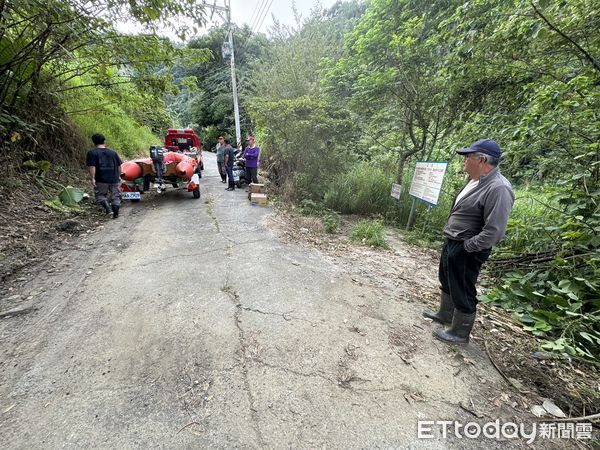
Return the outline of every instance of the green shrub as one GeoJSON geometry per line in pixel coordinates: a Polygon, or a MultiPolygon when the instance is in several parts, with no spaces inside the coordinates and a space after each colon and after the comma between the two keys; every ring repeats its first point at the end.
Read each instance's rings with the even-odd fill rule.
{"type": "Polygon", "coordinates": [[[556,211],[559,207],[553,193],[540,191],[543,188],[539,188],[535,191],[528,189],[514,189],[515,197],[515,203],[508,223],[506,235],[500,247],[502,253],[515,254],[547,250],[548,245],[548,238],[560,228],[561,213],[556,211]]]}
{"type": "Polygon", "coordinates": [[[130,158],[142,155],[146,156],[150,145],[162,144],[164,142],[152,133],[149,129],[138,124],[117,107],[111,107],[112,112],[103,112],[92,115],[80,116],[74,117],[74,121],[81,131],[83,135],[89,138],[96,133],[101,133],[105,135],[107,140],[107,146],[117,151],[122,158],[130,158]]]}
{"type": "Polygon", "coordinates": [[[271,183],[285,201],[297,203],[304,199],[310,199],[317,202],[322,201],[324,193],[335,175],[345,171],[354,155],[350,154],[348,147],[342,142],[342,138],[348,139],[348,129],[353,124],[346,111],[339,111],[327,104],[324,100],[307,95],[295,99],[257,100],[251,103],[251,108],[255,115],[257,133],[261,136],[261,164],[264,171],[268,172],[271,183]],[[340,136],[334,140],[332,136],[340,136]]]}
{"type": "Polygon", "coordinates": [[[360,242],[371,246],[383,248],[389,248],[385,240],[384,235],[385,230],[383,222],[380,220],[362,220],[352,228],[351,235],[352,240],[360,242]]]}
{"type": "MultiPolygon", "coordinates": [[[[86,87],[72,91],[71,95],[63,99],[63,107],[68,111],[84,110],[82,114],[76,113],[70,116],[82,134],[88,141],[91,148],[91,136],[96,133],[103,133],[107,140],[107,146],[117,151],[123,159],[146,155],[150,146],[164,143],[161,137],[154,135],[149,128],[140,124],[123,108],[116,102],[111,100],[100,90],[86,87]],[[88,112],[88,108],[93,109],[88,112]],[[94,106],[97,110],[93,111],[94,106]]],[[[81,149],[84,153],[88,148],[81,149]]]]}
{"type": "Polygon", "coordinates": [[[334,233],[338,229],[340,222],[340,215],[336,212],[327,208],[322,204],[309,199],[305,199],[300,202],[300,207],[298,208],[301,214],[308,216],[314,216],[321,217],[326,231],[329,233],[334,233]]]}
{"type": "Polygon", "coordinates": [[[323,217],[323,223],[327,232],[329,233],[333,233],[339,228],[340,220],[340,215],[334,212],[327,212],[323,217]]]}
{"type": "Polygon", "coordinates": [[[324,202],[327,207],[346,214],[384,214],[395,206],[390,195],[391,187],[395,177],[390,171],[380,167],[376,167],[364,162],[356,164],[351,170],[337,177],[330,185],[324,196],[324,202]]]}
{"type": "Polygon", "coordinates": [[[511,243],[514,228],[508,236],[507,257],[491,261],[489,271],[501,277],[495,289],[489,292],[482,300],[493,303],[513,312],[514,317],[524,323],[524,329],[543,339],[542,348],[595,360],[600,359],[600,234],[600,215],[595,197],[600,197],[600,190],[591,191],[589,196],[566,189],[562,193],[545,199],[541,193],[535,196],[543,209],[527,204],[517,210],[513,220],[518,221],[519,238],[511,243]]]}
{"type": "Polygon", "coordinates": [[[300,203],[300,208],[299,206],[300,212],[304,215],[311,216],[322,216],[327,210],[323,205],[318,203],[313,200],[309,199],[303,199],[300,203]]]}

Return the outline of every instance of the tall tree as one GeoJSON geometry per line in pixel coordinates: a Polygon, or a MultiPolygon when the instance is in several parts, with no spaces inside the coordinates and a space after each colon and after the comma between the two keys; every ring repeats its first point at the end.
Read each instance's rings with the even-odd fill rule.
{"type": "Polygon", "coordinates": [[[372,136],[386,136],[383,146],[397,149],[398,157],[397,182],[402,183],[405,165],[412,158],[417,155],[422,158],[434,151],[451,132],[461,109],[449,106],[447,81],[440,76],[450,50],[440,39],[438,31],[440,24],[459,2],[426,2],[408,0],[374,0],[347,39],[348,56],[340,60],[328,76],[330,92],[347,98],[349,106],[365,125],[364,130],[372,136]]]}
{"type": "Polygon", "coordinates": [[[271,33],[273,37],[264,58],[250,66],[252,97],[248,108],[256,124],[264,144],[266,164],[274,181],[289,198],[297,199],[308,198],[315,200],[322,199],[324,192],[323,185],[347,166],[348,162],[354,159],[352,151],[357,129],[348,111],[323,93],[322,78],[323,69],[344,54],[343,37],[353,26],[362,9],[352,2],[353,8],[341,3],[328,10],[317,10],[296,29],[276,24],[271,33]]]}
{"type": "MultiPolygon", "coordinates": [[[[208,58],[204,61],[194,62],[179,58],[174,74],[176,83],[180,89],[179,94],[168,97],[169,108],[175,113],[180,123],[184,125],[193,124],[203,130],[204,139],[208,140],[209,146],[215,144],[217,136],[221,134],[235,135],[230,60],[222,54],[223,43],[227,40],[228,28],[224,26],[211,29],[208,33],[191,41],[188,45],[189,51],[206,51],[208,58]]],[[[251,122],[246,110],[248,64],[248,60],[260,58],[266,45],[266,36],[259,34],[253,34],[248,26],[239,28],[234,26],[233,30],[236,70],[240,108],[241,129],[243,134],[251,132],[251,122]]]]}
{"type": "Polygon", "coordinates": [[[131,1],[103,0],[91,3],[83,0],[56,1],[21,0],[0,2],[0,87],[1,113],[0,133],[4,134],[16,123],[22,126],[36,121],[36,105],[59,101],[62,94],[88,86],[107,88],[126,83],[135,83],[141,91],[154,92],[157,98],[170,88],[168,75],[157,76],[157,68],[169,63],[178,51],[169,40],[160,38],[153,34],[132,36],[119,34],[112,25],[115,20],[134,20],[151,30],[159,26],[169,27],[183,34],[187,31],[179,28],[176,19],[184,14],[201,24],[203,7],[189,0],[135,0],[131,1]]]}

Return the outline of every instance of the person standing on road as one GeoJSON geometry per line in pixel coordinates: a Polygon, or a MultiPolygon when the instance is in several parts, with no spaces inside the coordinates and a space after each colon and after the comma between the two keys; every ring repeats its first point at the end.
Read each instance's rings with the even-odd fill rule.
{"type": "Polygon", "coordinates": [[[121,194],[119,189],[121,160],[116,152],[105,146],[105,137],[101,134],[94,134],[91,139],[95,147],[87,152],[86,161],[86,165],[94,187],[96,202],[105,210],[106,214],[112,214],[114,220],[118,217],[121,201],[121,194]]]}
{"type": "Polygon", "coordinates": [[[225,190],[231,191],[235,190],[235,183],[233,177],[233,165],[235,158],[235,152],[232,147],[229,139],[225,139],[224,142],[225,143],[224,150],[224,163],[228,179],[228,188],[225,190]]]}
{"type": "Polygon", "coordinates": [[[444,342],[458,344],[467,344],[475,320],[477,301],[476,284],[481,267],[490,255],[492,247],[502,240],[505,234],[508,219],[514,203],[514,195],[511,184],[500,172],[498,167],[501,155],[500,147],[493,139],[482,139],[467,147],[461,149],[456,152],[464,157],[464,169],[469,177],[469,181],[456,198],[448,220],[443,231],[446,239],[442,250],[439,266],[439,278],[441,285],[441,302],[438,312],[427,310],[423,312],[424,316],[445,325],[450,325],[447,330],[440,329],[433,332],[434,337],[444,342]]]}
{"type": "Polygon", "coordinates": [[[221,182],[224,183],[226,182],[226,176],[227,176],[225,167],[224,162],[224,158],[225,140],[223,136],[218,136],[218,142],[216,146],[216,153],[218,170],[221,177],[221,182]]]}
{"type": "Polygon", "coordinates": [[[260,148],[255,145],[255,140],[254,136],[250,135],[248,139],[248,145],[245,149],[243,155],[245,162],[246,172],[245,176],[247,184],[254,183],[258,183],[257,174],[258,169],[260,152],[260,148]]]}

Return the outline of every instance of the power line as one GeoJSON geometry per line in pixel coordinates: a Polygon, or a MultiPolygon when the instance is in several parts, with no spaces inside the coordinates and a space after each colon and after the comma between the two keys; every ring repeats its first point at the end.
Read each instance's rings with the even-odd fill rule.
{"type": "Polygon", "coordinates": [[[265,13],[268,0],[264,0],[262,6],[253,23],[251,28],[253,33],[256,26],[262,19],[264,13],[265,13]]]}
{"type": "Polygon", "coordinates": [[[233,29],[231,21],[231,11],[230,0],[224,0],[224,6],[218,5],[216,1],[211,5],[206,1],[202,2],[204,6],[217,12],[222,19],[227,23],[228,29],[228,45],[230,50],[231,78],[235,121],[237,146],[241,146],[241,135],[239,113],[238,98],[236,77],[235,70],[235,60],[233,44],[233,29]]]}
{"type": "Polygon", "coordinates": [[[265,7],[268,0],[261,0],[261,2],[257,4],[255,11],[260,11],[255,17],[253,13],[254,20],[251,20],[250,27],[250,33],[246,41],[240,49],[240,54],[243,54],[248,46],[254,32],[255,27],[261,19],[259,18],[267,11],[270,6],[265,10],[265,7]]]}
{"type": "Polygon", "coordinates": [[[258,6],[257,14],[251,22],[250,25],[252,31],[255,27],[259,19],[262,15],[263,10],[266,5],[267,1],[268,0],[261,0],[259,5],[258,6]]]}
{"type": "MultiPolygon", "coordinates": [[[[259,5],[261,5],[265,0],[260,0],[260,1],[256,3],[255,7],[250,19],[249,24],[251,24],[253,23],[255,19],[259,9],[259,5]]],[[[252,28],[252,25],[249,26],[252,28]]]]}
{"type": "Polygon", "coordinates": [[[271,6],[273,2],[273,0],[270,0],[270,2],[264,14],[260,23],[260,24],[256,30],[256,32],[259,32],[263,24],[265,19],[267,16],[271,6]]]}

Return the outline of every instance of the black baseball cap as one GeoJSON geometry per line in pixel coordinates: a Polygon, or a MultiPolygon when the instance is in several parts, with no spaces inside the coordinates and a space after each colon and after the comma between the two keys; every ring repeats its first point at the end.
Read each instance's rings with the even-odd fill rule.
{"type": "Polygon", "coordinates": [[[477,141],[468,147],[464,147],[457,151],[458,154],[464,155],[477,152],[489,155],[496,158],[500,158],[502,153],[499,144],[495,141],[491,139],[482,139],[477,141]]]}

